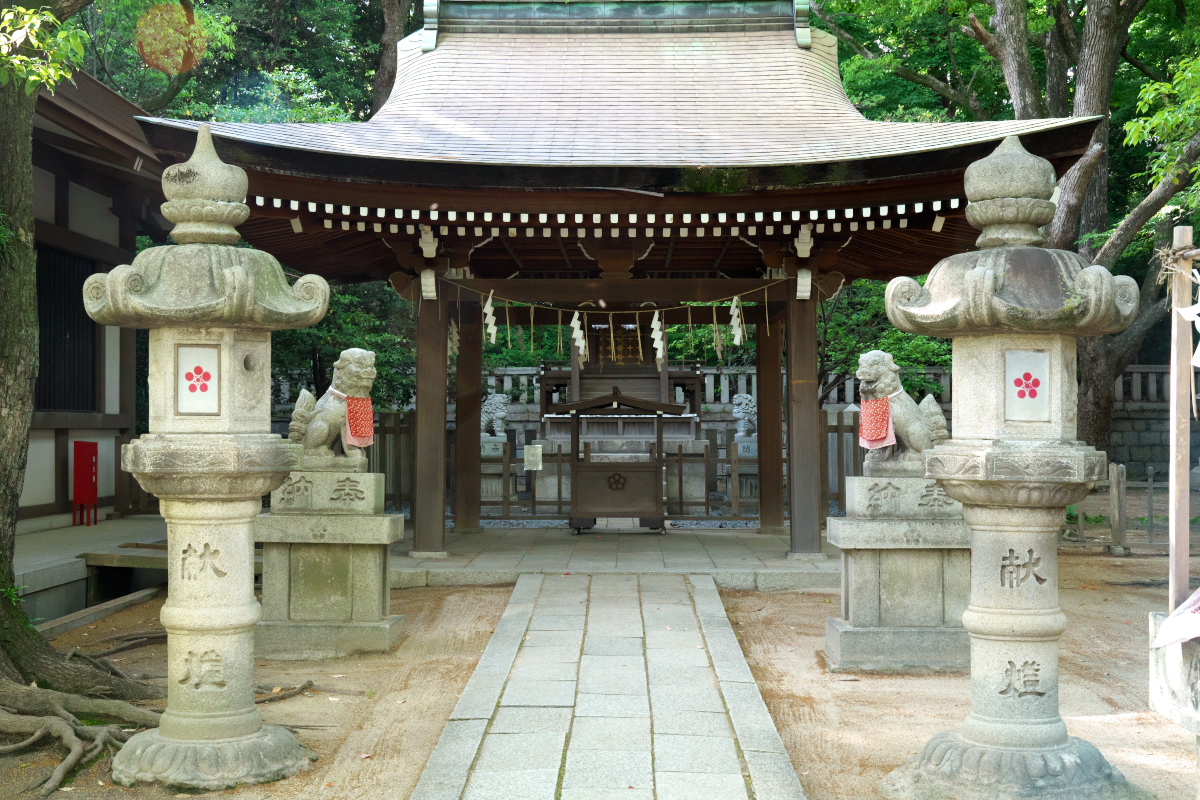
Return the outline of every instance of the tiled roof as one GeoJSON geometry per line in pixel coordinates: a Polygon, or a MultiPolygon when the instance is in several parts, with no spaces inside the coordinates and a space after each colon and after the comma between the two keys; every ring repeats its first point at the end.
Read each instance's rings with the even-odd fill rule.
{"type": "MultiPolygon", "coordinates": [[[[748,32],[567,34],[441,33],[435,50],[422,53],[419,33],[402,40],[395,88],[387,105],[370,121],[357,123],[287,124],[215,123],[215,135],[276,148],[415,162],[563,167],[572,166],[743,167],[837,163],[935,151],[1000,140],[1004,137],[1090,123],[1087,119],[1065,119],[946,123],[900,123],[867,121],[850,103],[839,79],[835,38],[814,29],[811,49],[799,49],[792,30],[748,32]]],[[[196,122],[155,119],[149,124],[193,128],[196,122]]]]}

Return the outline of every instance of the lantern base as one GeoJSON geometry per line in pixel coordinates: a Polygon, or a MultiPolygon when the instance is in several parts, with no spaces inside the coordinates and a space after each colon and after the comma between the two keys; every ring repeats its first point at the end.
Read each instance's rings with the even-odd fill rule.
{"type": "Polygon", "coordinates": [[[166,738],[155,728],[133,736],[113,758],[113,782],[127,787],[139,783],[158,783],[175,788],[203,790],[225,790],[241,785],[266,783],[289,777],[307,769],[318,756],[301,744],[286,728],[264,724],[260,730],[248,736],[221,740],[179,740],[166,738]]]}
{"type": "Polygon", "coordinates": [[[926,745],[921,754],[889,774],[879,785],[882,796],[888,800],[1052,800],[1152,800],[1153,795],[1128,782],[1120,772],[1108,762],[1094,745],[1072,736],[1060,747],[1023,749],[994,747],[968,741],[955,731],[937,734],[926,745]]]}

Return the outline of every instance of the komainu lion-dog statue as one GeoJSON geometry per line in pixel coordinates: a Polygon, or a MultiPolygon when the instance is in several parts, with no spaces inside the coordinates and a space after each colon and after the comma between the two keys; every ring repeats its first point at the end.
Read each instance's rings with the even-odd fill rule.
{"type": "Polygon", "coordinates": [[[511,399],[507,394],[493,393],[487,396],[481,407],[481,430],[483,435],[503,438],[505,434],[505,424],[511,399]]]}
{"type": "Polygon", "coordinates": [[[949,438],[948,426],[942,409],[933,394],[927,394],[919,405],[903,389],[900,379],[900,370],[891,354],[875,349],[860,356],[858,369],[856,375],[860,383],[860,394],[863,399],[888,398],[896,441],[895,445],[871,451],[865,456],[864,473],[869,476],[924,477],[924,461],[921,453],[941,441],[949,438]]]}
{"type": "Polygon", "coordinates": [[[300,469],[314,471],[365,471],[367,464],[366,455],[362,449],[345,441],[347,424],[347,397],[370,397],[373,383],[377,375],[374,352],[352,347],[342,352],[334,367],[331,385],[319,401],[308,390],[301,390],[289,426],[288,440],[304,445],[300,469]]]}

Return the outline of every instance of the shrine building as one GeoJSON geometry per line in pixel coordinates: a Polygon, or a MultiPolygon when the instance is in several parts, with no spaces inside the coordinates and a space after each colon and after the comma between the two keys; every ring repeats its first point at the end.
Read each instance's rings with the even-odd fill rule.
{"type": "MultiPolygon", "coordinates": [[[[925,274],[940,258],[972,249],[976,233],[966,222],[962,172],[1012,134],[1063,174],[1086,148],[1097,120],[1079,118],[947,123],[870,122],[855,109],[841,84],[835,36],[810,27],[805,0],[727,2],[436,0],[426,3],[424,28],[400,42],[396,81],[389,101],[369,122],[211,125],[221,158],[248,171],[251,217],[240,229],[247,242],[278,257],[288,268],[342,282],[386,280],[418,306],[414,497],[415,552],[445,551],[446,471],[426,466],[446,463],[446,403],[457,402],[454,517],[461,532],[479,528],[481,366],[486,312],[503,325],[564,326],[574,367],[541,382],[547,430],[555,419],[571,424],[569,462],[587,463],[579,449],[589,415],[648,415],[657,423],[643,429],[650,461],[664,458],[663,425],[683,410],[677,402],[689,376],[672,372],[651,327],[731,321],[732,304],[756,337],[758,373],[758,470],[761,531],[790,535],[792,552],[819,552],[823,509],[818,501],[817,304],[849,280],[925,274]],[[448,330],[451,321],[457,337],[457,397],[448,399],[448,330]]],[[[198,122],[144,117],[144,134],[163,164],[186,159],[194,147],[198,122]]],[[[682,444],[678,492],[684,491],[682,444]]]]}

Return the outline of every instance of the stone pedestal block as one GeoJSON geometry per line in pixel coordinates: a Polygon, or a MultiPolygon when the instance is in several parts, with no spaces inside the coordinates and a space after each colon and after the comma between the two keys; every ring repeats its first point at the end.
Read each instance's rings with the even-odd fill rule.
{"type": "MultiPolygon", "coordinates": [[[[1200,737],[1200,698],[1195,690],[1197,678],[1200,673],[1200,639],[1149,650],[1150,677],[1149,682],[1150,708],[1200,737]]],[[[1149,641],[1153,642],[1168,614],[1153,611],[1149,616],[1149,641]]]]}
{"type": "Polygon", "coordinates": [[[947,496],[933,480],[907,477],[848,477],[847,500],[849,517],[828,519],[828,541],[842,550],[843,572],[841,617],[827,620],[826,651],[832,671],[872,670],[891,671],[966,668],[970,661],[969,637],[960,620],[970,598],[970,532],[962,518],[961,505],[947,496]]]}
{"type": "Polygon", "coordinates": [[[385,499],[384,475],[380,473],[360,473],[293,471],[281,487],[271,493],[271,507],[273,515],[383,515],[385,499]]]}
{"type": "MultiPolygon", "coordinates": [[[[373,652],[388,652],[397,645],[406,630],[404,616],[389,615],[388,545],[403,538],[403,517],[396,515],[360,515],[328,512],[303,514],[291,512],[259,515],[255,521],[254,538],[263,543],[263,619],[257,627],[256,644],[260,657],[283,659],[318,659],[373,652]]],[[[370,504],[376,484],[382,497],[382,474],[354,474],[368,488],[362,502],[370,504]]],[[[314,473],[328,476],[327,485],[335,487],[347,476],[336,473],[314,473]]],[[[293,473],[287,485],[306,473],[293,473]]]]}
{"type": "MultiPolygon", "coordinates": [[[[484,504],[499,504],[503,502],[504,486],[503,465],[498,463],[483,463],[480,468],[481,474],[480,501],[484,504]]],[[[503,456],[504,446],[508,441],[504,436],[481,436],[481,456],[486,459],[499,458],[503,456]]],[[[518,499],[512,477],[518,466],[515,461],[510,465],[509,501],[514,502],[518,499]]]]}
{"type": "Polygon", "coordinates": [[[735,436],[734,442],[739,460],[743,459],[752,460],[753,463],[746,464],[738,463],[739,498],[743,501],[757,501],[759,497],[759,473],[757,461],[758,455],[758,445],[756,436],[740,436],[735,436]]]}

